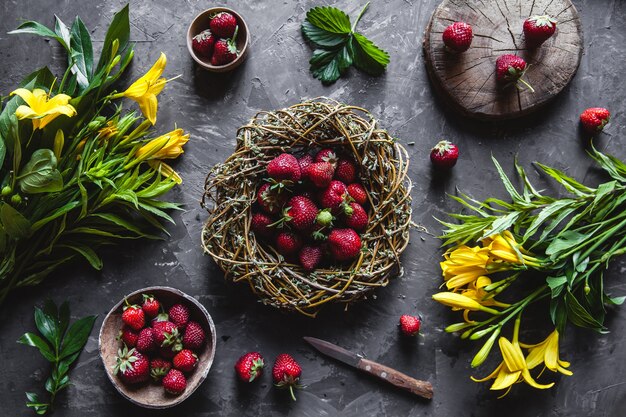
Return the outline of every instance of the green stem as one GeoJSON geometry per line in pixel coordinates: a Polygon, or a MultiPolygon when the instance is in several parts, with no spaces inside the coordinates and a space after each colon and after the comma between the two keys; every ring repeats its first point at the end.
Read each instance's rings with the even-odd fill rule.
{"type": "Polygon", "coordinates": [[[358,23],[364,14],[368,7],[370,3],[369,1],[368,1],[359,14],[351,29],[351,32],[354,32],[358,23]]]}

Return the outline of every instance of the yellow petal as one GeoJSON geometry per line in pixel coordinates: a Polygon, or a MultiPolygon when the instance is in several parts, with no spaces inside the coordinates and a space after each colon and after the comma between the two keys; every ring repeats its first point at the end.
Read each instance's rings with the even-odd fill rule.
{"type": "Polygon", "coordinates": [[[554,384],[554,382],[545,385],[537,383],[532,377],[529,371],[525,367],[522,371],[522,376],[525,382],[531,386],[538,389],[546,389],[551,388],[554,384]]]}
{"type": "Polygon", "coordinates": [[[25,105],[21,105],[16,109],[15,113],[16,117],[20,120],[28,118],[33,118],[38,116],[38,115],[32,108],[25,105]]]}
{"type": "Polygon", "coordinates": [[[513,345],[507,338],[501,337],[499,340],[499,344],[502,354],[504,361],[506,365],[510,371],[518,371],[526,368],[525,360],[523,354],[518,346],[513,345]]]}
{"type": "Polygon", "coordinates": [[[57,95],[48,100],[46,104],[52,107],[61,106],[69,105],[68,104],[71,99],[71,97],[65,94],[57,94],[57,95]]]}
{"type": "Polygon", "coordinates": [[[157,160],[151,160],[147,162],[151,167],[159,172],[162,176],[173,179],[177,184],[182,184],[182,179],[176,171],[172,167],[165,163],[157,160]]]}
{"type": "Polygon", "coordinates": [[[10,93],[10,95],[17,95],[23,99],[28,105],[28,106],[32,106],[35,102],[35,98],[32,92],[26,89],[22,88],[19,88],[10,93]]]}
{"type": "Polygon", "coordinates": [[[476,378],[472,376],[471,375],[471,380],[475,382],[484,382],[488,380],[496,377],[504,365],[504,363],[500,363],[495,369],[492,373],[483,378],[476,378]]]}
{"type": "Polygon", "coordinates": [[[157,113],[158,101],[155,95],[146,95],[137,100],[140,108],[145,117],[154,125],[157,119],[157,113]]]}
{"type": "Polygon", "coordinates": [[[475,311],[481,309],[482,306],[476,301],[468,297],[462,295],[450,292],[443,292],[432,295],[432,298],[440,303],[448,306],[453,307],[475,311]]]}
{"type": "Polygon", "coordinates": [[[503,367],[490,388],[490,390],[500,390],[508,388],[518,381],[520,377],[522,371],[508,372],[505,367],[503,367]]]}

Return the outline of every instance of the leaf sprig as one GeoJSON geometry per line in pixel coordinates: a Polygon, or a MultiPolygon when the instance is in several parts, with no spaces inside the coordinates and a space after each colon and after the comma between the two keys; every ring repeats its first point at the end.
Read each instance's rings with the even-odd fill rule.
{"type": "Polygon", "coordinates": [[[353,65],[360,70],[371,75],[381,75],[390,61],[389,54],[378,47],[362,34],[355,32],[356,26],[369,6],[369,1],[361,11],[353,25],[351,25],[349,16],[341,10],[333,7],[315,7],[308,11],[306,19],[302,24],[302,30],[304,37],[316,47],[310,60],[310,69],[314,77],[319,79],[326,84],[334,82],[346,72],[349,67],[353,65]]]}
{"type": "Polygon", "coordinates": [[[45,383],[45,389],[50,395],[49,402],[43,402],[36,393],[27,392],[27,406],[32,408],[38,414],[42,415],[52,410],[56,395],[62,390],[68,387],[70,383],[69,374],[70,366],[76,361],[88,339],[97,316],[89,316],[79,319],[69,326],[70,316],[69,304],[65,301],[58,309],[54,302],[46,301],[43,309],[36,307],[34,316],[37,329],[39,334],[29,332],[24,334],[18,341],[18,343],[37,348],[44,358],[52,364],[52,370],[50,376],[45,383]]]}

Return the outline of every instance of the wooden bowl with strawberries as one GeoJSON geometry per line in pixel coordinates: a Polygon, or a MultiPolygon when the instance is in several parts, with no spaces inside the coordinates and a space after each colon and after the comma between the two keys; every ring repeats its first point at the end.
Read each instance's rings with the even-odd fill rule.
{"type": "Polygon", "coordinates": [[[99,336],[99,353],[109,379],[121,395],[136,405],[153,409],[163,409],[177,405],[190,396],[205,379],[210,369],[215,355],[216,335],[214,324],[204,306],[192,297],[175,288],[155,286],[141,289],[128,294],[113,307],[104,319],[99,336]]]}

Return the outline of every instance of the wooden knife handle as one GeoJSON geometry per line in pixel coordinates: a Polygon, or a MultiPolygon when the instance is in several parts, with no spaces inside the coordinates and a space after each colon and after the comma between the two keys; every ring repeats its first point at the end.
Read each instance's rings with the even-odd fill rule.
{"type": "Polygon", "coordinates": [[[427,381],[423,381],[415,379],[396,370],[372,361],[365,359],[361,359],[357,366],[360,369],[388,382],[400,388],[427,399],[431,399],[433,395],[433,389],[431,383],[427,381]]]}

